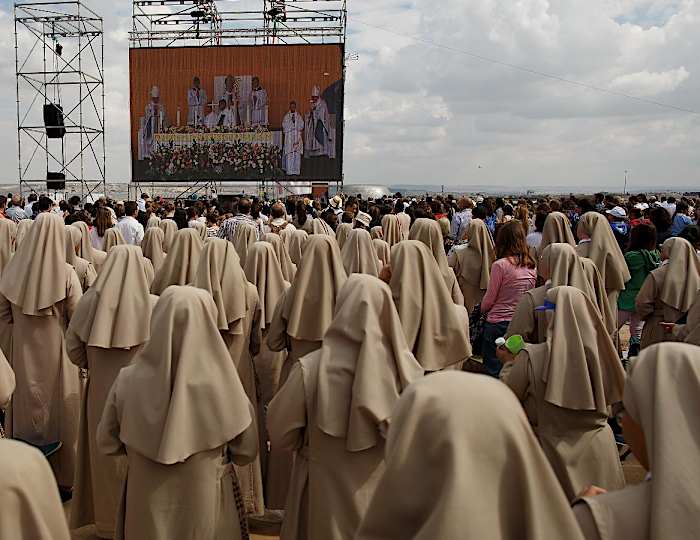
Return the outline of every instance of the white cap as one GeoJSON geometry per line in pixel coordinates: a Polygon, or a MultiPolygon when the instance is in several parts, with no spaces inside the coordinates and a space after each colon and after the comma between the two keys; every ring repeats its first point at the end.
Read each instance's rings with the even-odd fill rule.
{"type": "Polygon", "coordinates": [[[357,221],[366,227],[370,227],[369,226],[371,222],[371,216],[368,214],[361,211],[360,211],[356,217],[356,221],[357,221]]]}
{"type": "Polygon", "coordinates": [[[476,200],[477,204],[483,203],[484,201],[484,197],[482,196],[477,196],[476,200]]]}
{"type": "Polygon", "coordinates": [[[314,86],[312,90],[311,96],[314,97],[320,97],[321,91],[320,93],[320,89],[318,86],[314,86]]]}
{"type": "Polygon", "coordinates": [[[340,207],[342,203],[342,199],[340,196],[336,195],[330,201],[330,206],[336,209],[340,207]]]}
{"type": "Polygon", "coordinates": [[[151,90],[151,97],[154,98],[159,98],[160,96],[160,91],[159,87],[155,86],[153,86],[151,90]]]}
{"type": "Polygon", "coordinates": [[[613,217],[622,219],[627,217],[627,213],[626,212],[622,207],[616,206],[611,210],[607,210],[606,213],[612,215],[613,217]]]}

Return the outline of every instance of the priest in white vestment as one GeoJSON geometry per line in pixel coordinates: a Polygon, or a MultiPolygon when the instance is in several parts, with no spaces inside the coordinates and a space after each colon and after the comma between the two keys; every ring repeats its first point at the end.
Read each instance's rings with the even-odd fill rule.
{"type": "Polygon", "coordinates": [[[196,127],[204,124],[205,114],[204,110],[208,100],[206,90],[201,88],[201,83],[199,77],[194,77],[192,86],[188,91],[188,126],[196,127]]]}
{"type": "Polygon", "coordinates": [[[146,105],[144,119],[144,123],[141,132],[141,149],[142,159],[150,159],[153,150],[155,139],[155,134],[162,132],[167,126],[167,117],[165,107],[160,100],[160,91],[157,86],[153,86],[151,92],[151,101],[146,105]]]}
{"type": "Polygon", "coordinates": [[[252,110],[251,115],[251,121],[252,125],[268,125],[268,95],[266,90],[261,86],[259,77],[253,77],[252,80],[251,105],[252,110]]]}
{"type": "Polygon", "coordinates": [[[207,117],[207,128],[212,129],[218,127],[223,127],[229,129],[235,125],[235,112],[227,107],[226,100],[220,98],[217,110],[210,113],[207,117]]]}
{"type": "Polygon", "coordinates": [[[311,110],[306,114],[305,129],[305,149],[307,157],[316,157],[323,156],[332,157],[334,154],[332,148],[335,143],[332,139],[332,128],[330,124],[330,116],[327,104],[320,96],[320,90],[317,86],[312,89],[311,104],[311,110]]]}
{"type": "Polygon", "coordinates": [[[225,78],[225,89],[223,94],[218,99],[226,101],[226,106],[233,118],[232,126],[236,126],[240,124],[239,110],[240,104],[240,99],[239,90],[237,86],[235,76],[230,75],[225,78]]]}
{"type": "Polygon", "coordinates": [[[304,149],[303,139],[304,121],[301,115],[296,110],[297,105],[295,101],[291,101],[289,110],[283,118],[282,129],[284,134],[283,163],[283,168],[289,176],[300,175],[301,161],[304,149]]]}

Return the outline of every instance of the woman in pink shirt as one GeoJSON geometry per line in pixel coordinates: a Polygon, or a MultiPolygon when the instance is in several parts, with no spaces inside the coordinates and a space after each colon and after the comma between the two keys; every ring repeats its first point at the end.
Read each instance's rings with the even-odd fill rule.
{"type": "Polygon", "coordinates": [[[526,239],[525,232],[521,222],[513,220],[501,226],[496,237],[496,252],[497,260],[492,267],[488,288],[481,304],[481,313],[488,313],[484,327],[482,349],[484,364],[488,373],[497,378],[501,369],[501,364],[496,355],[495,340],[504,336],[520,298],[530,289],[534,288],[536,281],[535,262],[530,254],[526,239]]]}

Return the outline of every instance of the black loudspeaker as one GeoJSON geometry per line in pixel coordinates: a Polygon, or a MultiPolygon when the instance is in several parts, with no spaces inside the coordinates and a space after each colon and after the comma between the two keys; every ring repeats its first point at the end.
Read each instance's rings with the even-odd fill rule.
{"type": "Polygon", "coordinates": [[[65,190],[65,174],[63,173],[47,172],[47,190],[52,190],[56,191],[65,190]]]}
{"type": "Polygon", "coordinates": [[[43,110],[44,121],[46,129],[47,138],[52,139],[58,139],[63,138],[66,133],[66,130],[64,126],[64,118],[62,106],[58,104],[50,103],[44,105],[43,110]]]}

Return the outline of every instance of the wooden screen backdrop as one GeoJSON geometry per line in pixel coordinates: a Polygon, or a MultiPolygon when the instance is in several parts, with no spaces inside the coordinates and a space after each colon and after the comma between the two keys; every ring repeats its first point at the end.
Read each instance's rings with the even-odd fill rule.
{"type": "MultiPolygon", "coordinates": [[[[173,177],[154,177],[145,173],[143,161],[139,161],[139,131],[146,106],[150,101],[151,88],[157,86],[160,91],[160,101],[164,105],[170,125],[175,125],[178,106],[180,110],[180,126],[187,125],[188,106],[187,95],[195,76],[199,78],[210,102],[215,101],[215,78],[228,75],[239,76],[258,76],[269,97],[268,118],[270,131],[280,131],[284,115],[288,112],[290,101],[296,101],[298,112],[304,117],[309,110],[312,89],[317,85],[323,93],[333,90],[338,98],[335,104],[329,104],[329,108],[335,107],[339,113],[335,117],[337,129],[335,136],[337,152],[333,159],[315,159],[313,163],[305,156],[301,174],[287,179],[333,180],[342,178],[342,118],[344,91],[343,68],[344,49],[341,44],[323,45],[294,45],[134,48],[129,50],[132,169],[132,180],[151,181],[186,180],[191,178],[173,177]]],[[[250,178],[246,176],[228,178],[234,180],[250,178]]],[[[272,177],[285,175],[277,171],[272,177]]],[[[204,171],[200,177],[204,178],[208,176],[204,171]]],[[[271,176],[266,172],[263,176],[271,176]]]]}

